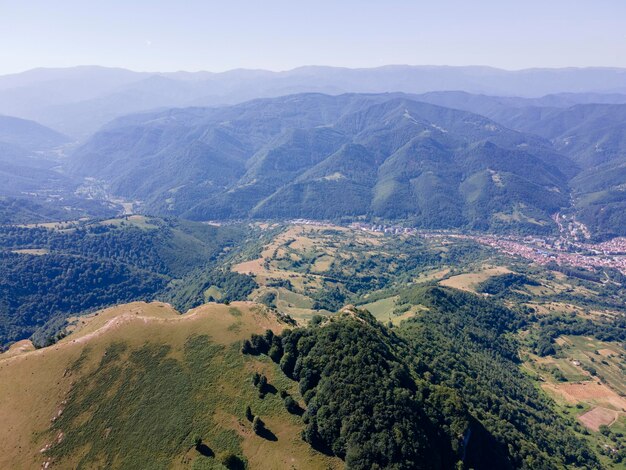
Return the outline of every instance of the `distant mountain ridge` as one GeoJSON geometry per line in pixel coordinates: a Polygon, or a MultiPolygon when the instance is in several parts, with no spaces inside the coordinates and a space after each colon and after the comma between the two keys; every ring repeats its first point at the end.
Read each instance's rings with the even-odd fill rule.
{"type": "Polygon", "coordinates": [[[571,159],[581,169],[569,183],[573,193],[575,209],[583,222],[590,226],[593,232],[603,237],[626,236],[626,105],[619,95],[603,96],[592,94],[585,96],[577,95],[574,103],[570,94],[561,94],[530,100],[519,98],[505,98],[454,92],[438,92],[417,96],[418,99],[437,104],[478,113],[488,117],[512,129],[541,136],[549,140],[555,150],[571,159]]]}
{"type": "Polygon", "coordinates": [[[603,68],[532,69],[509,71],[490,67],[472,66],[463,67],[390,65],[376,68],[351,69],[335,67],[309,66],[281,72],[241,69],[218,73],[196,72],[151,73],[92,66],[86,66],[63,69],[36,69],[18,74],[0,76],[0,113],[31,119],[75,137],[84,138],[108,121],[122,115],[161,108],[234,104],[261,97],[271,97],[308,92],[319,92],[328,94],[397,92],[414,93],[457,90],[490,95],[535,97],[557,93],[578,93],[612,94],[611,102],[623,102],[622,94],[626,94],[626,69],[603,68]]]}
{"type": "Polygon", "coordinates": [[[39,151],[48,150],[70,142],[69,138],[62,134],[33,121],[9,116],[0,115],[0,142],[21,148],[27,151],[39,151]]]}
{"type": "Polygon", "coordinates": [[[0,197],[8,195],[14,196],[20,194],[45,188],[58,190],[68,184],[68,178],[51,169],[60,163],[49,157],[57,148],[70,142],[69,138],[51,129],[32,121],[9,116],[0,115],[0,197]]]}
{"type": "MultiPolygon", "coordinates": [[[[623,182],[626,163],[626,93],[560,92],[537,97],[497,96],[455,90],[420,93],[339,93],[342,87],[326,86],[351,77],[345,84],[353,88],[373,87],[418,89],[428,83],[424,80],[397,82],[392,74],[432,74],[439,71],[477,74],[480,68],[396,67],[357,70],[311,67],[282,73],[240,70],[216,74],[207,73],[141,74],[121,69],[85,68],[51,70],[41,69],[15,76],[0,77],[0,93],[18,101],[35,86],[49,115],[71,126],[77,121],[87,134],[109,119],[114,118],[87,141],[68,164],[72,174],[57,171],[61,162],[53,149],[72,139],[36,122],[0,115],[0,178],[4,183],[0,194],[13,196],[78,186],[85,175],[110,182],[113,192],[145,201],[147,210],[204,220],[208,218],[291,217],[331,218],[364,215],[405,220],[420,226],[465,226],[481,228],[524,226],[545,231],[552,224],[547,214],[564,209],[575,211],[593,232],[603,237],[626,235],[626,190],[623,182]],[[330,94],[306,93],[254,100],[236,105],[223,104],[251,95],[270,95],[304,87],[313,72],[323,73],[326,78],[315,82],[315,88],[330,89],[330,94]],[[496,130],[481,136],[469,128],[447,129],[464,121],[458,111],[485,117],[496,130]],[[552,169],[516,171],[536,157],[552,169]],[[517,161],[519,168],[502,179],[501,165],[509,158],[517,161]],[[425,103],[449,109],[432,121],[425,103]],[[499,153],[485,143],[506,149],[508,157],[486,164],[490,157],[499,153]],[[421,155],[418,169],[409,164],[401,154],[421,155]],[[424,104],[414,113],[396,100],[424,104]],[[208,107],[171,108],[189,102],[213,105],[208,107]],[[209,84],[216,94],[197,97],[209,84]],[[524,135],[514,146],[509,140],[516,132],[524,135]],[[431,143],[416,133],[435,133],[431,143]],[[68,93],[83,100],[67,103],[68,93]],[[371,78],[389,75],[384,84],[371,78]],[[43,150],[52,160],[40,158],[43,150]],[[464,167],[473,158],[471,170],[464,167]]],[[[550,74],[583,72],[569,69],[541,71],[550,74]]],[[[615,81],[621,78],[620,69],[608,69],[615,81]]],[[[606,69],[583,69],[589,77],[606,69]]],[[[451,83],[444,80],[436,85],[444,88],[451,83]]],[[[0,109],[12,101],[0,100],[0,109]]]]}
{"type": "Polygon", "coordinates": [[[305,94],[253,101],[232,107],[183,109],[129,116],[111,122],[75,152],[70,162],[72,173],[106,180],[114,193],[146,202],[146,210],[200,220],[232,218],[282,218],[297,217],[326,218],[372,216],[390,219],[406,219],[419,226],[492,228],[503,226],[530,226],[536,230],[547,230],[551,214],[568,203],[567,175],[572,175],[572,163],[554,151],[548,142],[536,136],[512,131],[482,116],[420,102],[400,94],[352,94],[340,95],[305,94]]]}

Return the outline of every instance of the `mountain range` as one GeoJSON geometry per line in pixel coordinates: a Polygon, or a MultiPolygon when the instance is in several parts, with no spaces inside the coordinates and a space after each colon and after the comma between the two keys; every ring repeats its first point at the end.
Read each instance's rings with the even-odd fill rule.
{"type": "Polygon", "coordinates": [[[15,195],[25,192],[39,190],[43,188],[58,189],[67,185],[68,178],[53,170],[59,163],[49,156],[54,150],[69,142],[69,138],[51,129],[30,120],[26,120],[13,117],[0,115],[0,188],[0,195],[15,195]]]}
{"type": "Polygon", "coordinates": [[[540,229],[554,212],[568,203],[567,181],[574,173],[572,161],[554,151],[548,140],[509,129],[483,116],[421,102],[401,94],[346,94],[342,95],[302,94],[278,98],[257,100],[229,107],[184,109],[134,115],[111,122],[75,151],[70,161],[71,172],[80,176],[101,178],[109,184],[113,193],[135,200],[143,200],[147,211],[201,220],[235,218],[327,218],[373,216],[389,219],[408,219],[419,226],[440,228],[453,226],[490,227],[528,224],[540,229]]]}
{"type": "Polygon", "coordinates": [[[318,92],[327,94],[399,92],[412,93],[462,90],[470,93],[504,96],[539,97],[549,94],[614,94],[613,99],[623,103],[626,92],[626,70],[615,68],[584,68],[505,70],[488,67],[469,66],[465,67],[391,65],[367,69],[309,66],[281,72],[239,69],[220,73],[198,72],[151,73],[92,66],[52,69],[35,69],[21,73],[0,77],[0,113],[34,120],[68,135],[83,139],[107,122],[122,115],[161,108],[234,104],[257,98],[272,97],[308,92],[318,92]]]}
{"type": "Polygon", "coordinates": [[[626,106],[618,96],[588,96],[589,102],[582,100],[580,94],[573,103],[571,95],[546,96],[538,100],[529,100],[470,95],[466,93],[457,92],[453,93],[436,93],[418,96],[420,100],[466,110],[484,115],[510,128],[540,136],[550,141],[555,151],[568,157],[579,169],[577,175],[569,181],[576,209],[582,221],[594,228],[596,232],[609,236],[626,234],[626,158],[626,106]]]}
{"type": "Polygon", "coordinates": [[[301,217],[330,219],[366,217],[406,221],[412,225],[433,228],[461,227],[478,229],[546,232],[555,229],[550,216],[559,211],[572,211],[600,237],[625,235],[626,119],[626,77],[622,69],[537,69],[513,72],[477,67],[424,67],[391,66],[374,69],[338,69],[327,67],[307,67],[285,72],[239,70],[217,74],[205,72],[145,73],[97,67],[42,69],[0,77],[0,111],[23,117],[0,116],[0,197],[38,197],[29,206],[49,206],[44,212],[59,215],[50,196],[55,194],[83,214],[86,210],[73,193],[89,178],[113,194],[141,203],[143,212],[196,219],[285,218],[301,217]],[[286,94],[303,90],[320,92],[286,94]]]}

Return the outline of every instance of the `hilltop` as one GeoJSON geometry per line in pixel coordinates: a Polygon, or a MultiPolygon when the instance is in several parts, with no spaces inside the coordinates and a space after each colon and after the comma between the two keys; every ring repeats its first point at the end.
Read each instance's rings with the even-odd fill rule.
{"type": "Polygon", "coordinates": [[[0,411],[4,419],[0,465],[9,468],[55,467],[92,468],[95,464],[111,468],[145,467],[156,468],[341,468],[365,469],[378,462],[393,468],[490,468],[494,461],[501,468],[531,468],[536,461],[546,468],[556,468],[560,463],[597,468],[595,457],[552,411],[527,378],[516,367],[516,345],[507,337],[520,321],[514,312],[457,291],[438,288],[406,292],[406,302],[424,304],[430,312],[390,330],[370,314],[349,305],[332,317],[314,319],[308,327],[296,327],[291,319],[255,303],[207,304],[180,315],[167,304],[135,302],[71,320],[67,336],[54,345],[34,351],[27,342],[19,343],[0,357],[0,411]],[[451,341],[457,344],[458,353],[446,345],[451,341]],[[430,337],[440,346],[428,346],[430,337]],[[481,377],[469,371],[481,369],[481,377]]]}
{"type": "Polygon", "coordinates": [[[238,458],[255,469],[273,461],[276,467],[321,468],[337,467],[337,461],[311,449],[298,435],[302,426],[298,418],[287,412],[277,392],[269,393],[261,400],[250,379],[255,371],[267,376],[272,386],[297,396],[297,391],[270,362],[240,355],[240,341],[254,333],[262,333],[269,329],[278,333],[290,324],[264,307],[246,302],[236,302],[230,305],[206,304],[181,316],[168,304],[136,302],[115,307],[75,319],[71,334],[53,346],[36,350],[21,342],[0,357],[0,413],[3,417],[1,435],[0,468],[34,468],[48,462],[51,467],[92,468],[96,462],[108,467],[148,466],[152,468],[222,468],[218,463],[230,459],[233,469],[238,458]],[[261,416],[276,438],[268,439],[255,435],[244,413],[247,403],[261,416]],[[195,436],[201,437],[202,446],[195,447],[195,436]]]}

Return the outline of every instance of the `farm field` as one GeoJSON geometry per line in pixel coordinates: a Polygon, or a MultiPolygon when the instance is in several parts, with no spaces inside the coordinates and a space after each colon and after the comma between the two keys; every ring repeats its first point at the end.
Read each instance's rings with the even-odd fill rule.
{"type": "Polygon", "coordinates": [[[386,242],[382,235],[366,233],[332,225],[293,225],[287,227],[269,243],[263,247],[258,258],[234,264],[231,269],[236,273],[253,275],[259,286],[250,298],[257,300],[270,295],[275,306],[289,314],[299,321],[305,324],[314,314],[327,313],[341,306],[341,302],[328,306],[317,303],[319,297],[329,288],[344,288],[347,283],[361,276],[368,276],[367,271],[361,274],[357,266],[361,263],[370,263],[377,270],[381,270],[381,258],[391,256],[384,249],[386,242]]]}
{"type": "MultiPolygon", "coordinates": [[[[555,356],[539,357],[531,354],[525,366],[540,378],[539,385],[554,400],[557,407],[564,416],[574,419],[586,429],[585,437],[598,449],[601,456],[610,454],[626,431],[626,397],[625,393],[626,379],[625,371],[626,357],[624,349],[617,342],[604,342],[588,336],[565,335],[557,339],[559,351],[555,356]]],[[[608,467],[614,467],[616,463],[608,459],[603,462],[608,467]]],[[[615,468],[625,468],[618,464],[615,468]]]]}

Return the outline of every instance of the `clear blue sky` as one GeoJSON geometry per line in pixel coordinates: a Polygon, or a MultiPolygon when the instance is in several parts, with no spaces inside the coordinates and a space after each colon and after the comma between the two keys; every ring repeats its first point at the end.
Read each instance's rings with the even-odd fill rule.
{"type": "Polygon", "coordinates": [[[312,1],[290,0],[181,0],[175,1],[153,0],[0,0],[0,75],[38,67],[55,67],[92,64],[123,67],[143,71],[205,70],[218,71],[241,67],[283,70],[309,64],[357,67],[402,64],[488,65],[510,69],[533,67],[592,66],[626,66],[626,0],[316,0],[312,1]]]}

